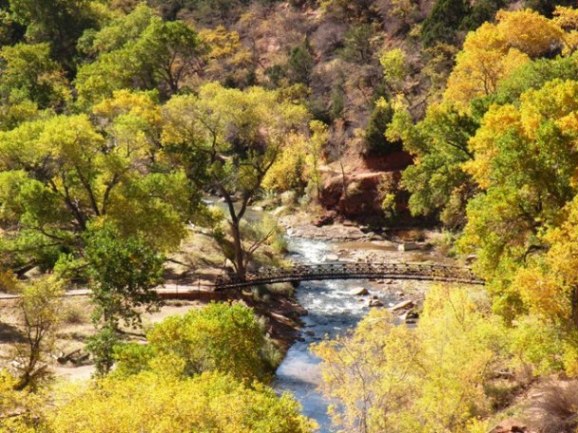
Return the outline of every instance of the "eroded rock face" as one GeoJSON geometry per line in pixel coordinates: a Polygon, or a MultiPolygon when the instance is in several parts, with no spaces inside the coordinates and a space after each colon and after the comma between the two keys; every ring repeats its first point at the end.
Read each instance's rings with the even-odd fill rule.
{"type": "Polygon", "coordinates": [[[398,187],[402,171],[413,162],[411,156],[403,151],[399,151],[386,156],[374,157],[368,157],[355,161],[356,157],[352,157],[352,161],[345,161],[345,178],[335,166],[325,172],[325,179],[320,196],[320,203],[325,209],[336,211],[343,217],[353,219],[366,218],[372,216],[383,217],[382,203],[385,193],[389,192],[395,194],[399,198],[398,209],[405,211],[407,207],[407,197],[398,191],[398,187]]]}

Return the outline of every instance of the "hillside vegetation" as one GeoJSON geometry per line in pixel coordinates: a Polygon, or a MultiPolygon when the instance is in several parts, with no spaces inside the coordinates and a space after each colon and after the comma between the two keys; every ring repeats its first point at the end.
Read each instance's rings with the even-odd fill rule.
{"type": "Polygon", "coordinates": [[[439,0],[294,0],[287,2],[268,0],[0,0],[0,289],[17,294],[24,337],[15,344],[10,366],[0,373],[0,432],[312,432],[314,427],[290,396],[278,396],[268,385],[279,356],[250,307],[218,304],[161,322],[145,332],[148,345],[126,343],[126,327],[141,328],[141,315],[160,306],[154,288],[163,281],[165,263],[194,228],[213,239],[231,278],[243,279],[264,259],[256,254],[264,244],[281,251],[280,230],[271,220],[255,223],[246,217],[251,206],[318,209],[326,221],[337,218],[359,219],[380,227],[413,224],[436,225],[447,232],[453,255],[473,259],[475,272],[488,283],[483,291],[438,287],[428,295],[421,320],[414,331],[398,325],[384,312],[372,312],[351,335],[319,344],[315,350],[323,360],[324,392],[335,401],[334,422],[348,432],[484,432],[506,417],[533,414],[526,423],[538,432],[575,432],[577,427],[578,321],[578,12],[573,1],[439,0]],[[50,387],[47,360],[61,316],[61,295],[74,285],[90,287],[96,333],[86,343],[96,364],[97,378],[84,386],[64,389],[50,387]],[[529,410],[519,403],[527,389],[554,381],[529,410]],[[207,196],[219,196],[222,206],[210,206],[207,196]]]}

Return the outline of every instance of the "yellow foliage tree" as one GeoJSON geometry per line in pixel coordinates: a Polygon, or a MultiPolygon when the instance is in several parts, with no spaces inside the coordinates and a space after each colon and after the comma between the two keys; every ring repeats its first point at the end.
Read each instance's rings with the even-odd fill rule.
{"type": "Polygon", "coordinates": [[[50,416],[48,425],[53,433],[125,433],[146,432],[167,433],[209,432],[232,433],[307,433],[313,430],[314,424],[301,415],[298,403],[287,395],[278,397],[272,389],[259,384],[249,387],[228,376],[216,373],[207,373],[188,380],[181,380],[168,376],[158,376],[151,373],[142,373],[123,379],[108,378],[82,389],[61,395],[58,407],[50,416]]]}
{"type": "Polygon", "coordinates": [[[322,343],[314,349],[322,359],[323,389],[326,394],[339,402],[332,414],[334,419],[345,431],[366,433],[389,432],[465,432],[475,417],[489,413],[491,398],[485,387],[491,377],[491,371],[504,361],[505,347],[504,330],[498,318],[492,315],[487,301],[465,289],[437,287],[428,294],[421,319],[415,331],[394,324],[392,318],[386,311],[372,310],[350,337],[322,343]]]}
{"type": "Polygon", "coordinates": [[[470,101],[477,97],[490,95],[496,91],[499,81],[507,77],[513,72],[531,59],[554,51],[564,45],[565,33],[559,25],[560,21],[550,20],[532,10],[522,10],[509,12],[503,11],[497,14],[498,23],[494,24],[486,23],[467,36],[464,45],[463,51],[458,54],[455,67],[448,80],[445,99],[456,104],[463,109],[467,109],[470,101]]]}

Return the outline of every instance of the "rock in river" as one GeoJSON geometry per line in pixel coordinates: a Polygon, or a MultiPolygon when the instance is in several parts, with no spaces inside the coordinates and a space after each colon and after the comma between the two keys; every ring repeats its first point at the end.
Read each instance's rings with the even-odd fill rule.
{"type": "Polygon", "coordinates": [[[369,295],[369,291],[366,288],[362,287],[357,287],[359,288],[354,288],[351,293],[352,296],[365,296],[369,295]]]}

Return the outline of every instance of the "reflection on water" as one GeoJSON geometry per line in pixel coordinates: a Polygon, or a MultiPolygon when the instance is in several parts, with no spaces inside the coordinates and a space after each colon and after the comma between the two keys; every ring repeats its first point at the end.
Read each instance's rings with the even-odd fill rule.
{"type": "MultiPolygon", "coordinates": [[[[301,305],[307,309],[309,314],[303,318],[302,340],[295,343],[289,350],[286,357],[278,369],[275,388],[280,391],[287,391],[293,394],[302,405],[304,414],[316,420],[320,426],[319,433],[333,433],[327,411],[329,402],[316,390],[320,380],[319,360],[310,351],[310,345],[326,337],[331,338],[353,328],[356,324],[368,311],[366,299],[350,295],[353,288],[367,284],[364,280],[342,281],[304,282],[297,288],[297,297],[301,305]]],[[[290,238],[288,247],[294,260],[306,263],[323,263],[326,255],[330,253],[330,246],[328,242],[290,238]]]]}

